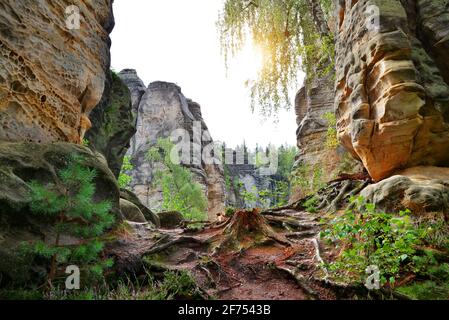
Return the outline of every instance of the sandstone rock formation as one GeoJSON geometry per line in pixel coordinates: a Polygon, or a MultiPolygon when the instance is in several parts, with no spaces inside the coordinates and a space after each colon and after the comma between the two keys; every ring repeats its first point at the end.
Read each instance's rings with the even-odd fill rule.
{"type": "Polygon", "coordinates": [[[399,210],[410,209],[415,215],[424,213],[439,212],[445,213],[446,222],[449,217],[449,168],[435,167],[414,167],[405,170],[376,184],[368,186],[361,194],[368,202],[375,204],[377,208],[389,212],[398,212],[399,210]]]}
{"type": "Polygon", "coordinates": [[[376,0],[336,0],[339,17],[336,39],[336,90],[335,105],[337,112],[339,137],[341,142],[356,158],[361,160],[373,179],[378,181],[390,176],[397,170],[420,165],[433,166],[449,166],[449,64],[447,58],[449,43],[449,9],[444,1],[419,0],[386,1],[376,0]]]}
{"type": "Polygon", "coordinates": [[[202,154],[205,149],[213,146],[213,141],[208,132],[208,128],[202,118],[200,105],[184,97],[180,87],[172,83],[160,82],[155,82],[151,84],[142,96],[142,82],[138,78],[136,72],[131,70],[124,70],[119,75],[129,86],[133,99],[134,107],[138,104],[137,131],[131,142],[129,153],[134,169],[131,173],[132,178],[131,189],[139,198],[143,204],[154,210],[158,209],[162,201],[162,194],[160,189],[152,187],[153,172],[156,168],[151,168],[150,164],[145,158],[149,149],[157,143],[158,139],[170,137],[175,132],[188,132],[191,145],[191,155],[189,163],[183,163],[194,175],[195,180],[201,184],[208,200],[209,206],[209,219],[215,220],[217,214],[224,211],[225,191],[222,165],[205,163],[202,158],[202,154]]]}
{"type": "Polygon", "coordinates": [[[90,125],[87,115],[100,102],[105,82],[105,70],[109,70],[110,58],[109,50],[110,42],[109,35],[114,25],[112,10],[112,0],[84,1],[77,0],[31,1],[2,0],[0,4],[0,140],[11,141],[29,141],[46,143],[58,141],[79,142],[90,125]],[[66,23],[74,12],[65,13],[66,9],[74,4],[79,10],[80,29],[72,29],[66,23]]]}
{"type": "Polygon", "coordinates": [[[135,194],[130,191],[125,189],[121,189],[120,192],[120,198],[128,201],[132,203],[138,207],[144,216],[147,221],[152,223],[155,227],[160,227],[160,221],[158,215],[154,213],[149,209],[141,203],[141,202],[135,194]]]}
{"type": "Polygon", "coordinates": [[[145,93],[147,88],[143,82],[138,76],[136,70],[130,69],[123,69],[119,74],[119,76],[129,89],[131,94],[132,108],[133,112],[137,118],[138,109],[140,104],[141,99],[145,93]]]}
{"type": "MultiPolygon", "coordinates": [[[[298,92],[295,99],[295,110],[298,128],[296,133],[297,137],[298,156],[295,165],[295,169],[302,167],[301,171],[305,176],[300,178],[311,182],[319,169],[322,179],[325,182],[332,180],[341,173],[351,173],[362,170],[361,166],[355,161],[353,161],[347,151],[341,146],[328,146],[328,139],[332,139],[328,134],[329,125],[331,125],[325,115],[334,113],[334,72],[323,76],[316,76],[308,81],[304,85],[298,92]]],[[[292,193],[291,200],[293,202],[307,195],[308,190],[301,190],[301,188],[294,188],[292,193]]]]}
{"type": "Polygon", "coordinates": [[[297,132],[297,137],[299,153],[299,160],[313,164],[319,163],[324,158],[321,154],[325,153],[326,138],[326,134],[328,127],[328,122],[325,117],[325,113],[333,113],[334,93],[334,82],[331,75],[326,76],[313,79],[311,84],[305,84],[298,92],[295,99],[295,107],[296,119],[298,127],[297,132]]]}
{"type": "Polygon", "coordinates": [[[128,88],[117,75],[109,71],[107,74],[103,96],[99,104],[91,113],[89,117],[92,123],[92,128],[87,132],[86,137],[90,147],[104,154],[108,162],[110,169],[117,178],[120,173],[124,157],[130,145],[130,139],[136,133],[135,122],[135,117],[132,111],[131,98],[130,93],[128,88]]]}
{"type": "Polygon", "coordinates": [[[139,223],[146,223],[147,221],[144,216],[140,209],[136,205],[129,201],[124,199],[120,199],[120,207],[123,217],[128,221],[139,223]]]}

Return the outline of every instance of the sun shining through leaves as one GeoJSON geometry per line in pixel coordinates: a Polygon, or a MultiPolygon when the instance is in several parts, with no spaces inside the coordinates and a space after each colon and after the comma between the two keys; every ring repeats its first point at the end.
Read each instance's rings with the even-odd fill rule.
{"type": "MultiPolygon", "coordinates": [[[[217,22],[223,54],[227,68],[230,68],[230,58],[238,56],[250,44],[261,53],[262,60],[261,67],[255,80],[248,83],[251,93],[253,111],[258,107],[263,115],[267,117],[275,116],[282,107],[288,109],[291,105],[290,93],[298,88],[298,80],[301,70],[310,75],[315,74],[324,60],[328,66],[332,66],[332,50],[327,49],[333,42],[333,38],[326,23],[320,20],[324,15],[329,15],[331,9],[330,0],[226,0],[217,22]]],[[[242,67],[241,72],[246,70],[242,67]]]]}

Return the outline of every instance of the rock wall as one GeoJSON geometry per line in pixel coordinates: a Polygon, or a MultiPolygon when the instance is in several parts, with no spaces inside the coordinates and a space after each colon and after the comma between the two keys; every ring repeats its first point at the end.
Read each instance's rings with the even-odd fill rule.
{"type": "Polygon", "coordinates": [[[137,126],[137,131],[131,142],[129,153],[134,169],[130,174],[133,179],[130,187],[143,203],[151,209],[158,209],[162,201],[161,189],[152,187],[153,172],[158,168],[152,168],[145,157],[149,149],[156,144],[158,139],[170,137],[175,130],[184,130],[189,133],[191,141],[192,155],[190,164],[185,164],[192,172],[196,181],[202,185],[209,204],[208,216],[212,220],[216,220],[217,214],[224,211],[225,191],[223,170],[221,165],[204,163],[201,156],[204,149],[214,143],[202,118],[200,105],[185,98],[180,87],[172,83],[162,82],[151,83],[143,95],[142,81],[137,77],[136,71],[130,70],[124,70],[119,75],[128,86],[131,92],[134,106],[138,105],[137,126]],[[194,140],[194,131],[200,134],[194,140]]]}
{"type": "Polygon", "coordinates": [[[129,89],[115,73],[108,71],[106,80],[104,93],[99,104],[91,113],[89,117],[93,127],[86,133],[86,138],[90,147],[102,153],[106,158],[110,168],[117,178],[120,173],[124,157],[130,145],[130,140],[134,135],[136,131],[136,124],[135,116],[132,110],[132,101],[129,89]]]}
{"type": "Polygon", "coordinates": [[[390,176],[398,170],[420,165],[433,166],[449,166],[449,63],[447,57],[449,46],[449,9],[445,1],[419,0],[386,1],[382,0],[338,0],[336,4],[339,18],[336,39],[336,86],[335,107],[337,111],[339,137],[342,144],[351,152],[354,157],[360,159],[374,180],[378,181],[390,176]]]}
{"type": "Polygon", "coordinates": [[[83,1],[77,0],[31,1],[1,0],[0,5],[0,140],[11,141],[27,141],[47,143],[60,141],[80,143],[86,129],[91,126],[87,115],[98,103],[102,97],[105,80],[105,70],[109,70],[110,58],[109,48],[110,44],[109,34],[114,26],[112,10],[112,0],[83,1]],[[80,28],[70,30],[65,21],[70,17],[65,13],[67,6],[78,6],[80,14],[80,28]]]}
{"type": "MultiPolygon", "coordinates": [[[[334,73],[330,73],[326,75],[309,79],[298,92],[295,99],[295,111],[298,128],[296,133],[297,137],[298,156],[294,168],[295,169],[303,168],[296,171],[305,176],[298,177],[312,182],[317,173],[319,169],[322,182],[326,182],[335,178],[341,173],[351,173],[362,170],[361,166],[355,161],[353,161],[347,151],[341,146],[328,146],[328,131],[330,124],[325,114],[334,114],[334,73]]],[[[311,190],[306,190],[296,187],[292,190],[291,201],[293,202],[307,195],[311,190]]]]}
{"type": "Polygon", "coordinates": [[[226,172],[229,177],[229,182],[227,188],[226,204],[231,207],[238,208],[249,208],[270,206],[270,204],[259,201],[259,192],[265,190],[271,190],[275,187],[273,181],[277,178],[273,176],[261,175],[258,169],[252,164],[234,164],[226,164],[226,172]],[[242,194],[242,191],[253,194],[255,200],[245,199],[242,194]],[[242,187],[239,187],[238,183],[242,183],[242,187]]]}

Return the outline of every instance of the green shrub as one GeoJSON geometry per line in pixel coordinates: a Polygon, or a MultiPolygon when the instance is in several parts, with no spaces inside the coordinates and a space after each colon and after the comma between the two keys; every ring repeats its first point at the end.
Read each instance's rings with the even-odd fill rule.
{"type": "Polygon", "coordinates": [[[326,147],[330,149],[334,149],[338,147],[339,143],[337,136],[337,132],[336,125],[337,123],[335,114],[331,112],[326,112],[323,117],[328,123],[328,127],[326,139],[326,147]]]}
{"type": "Polygon", "coordinates": [[[364,202],[363,198],[351,199],[354,209],[348,210],[329,222],[330,228],[321,233],[322,237],[333,243],[338,243],[343,246],[343,250],[337,260],[329,265],[329,269],[339,276],[348,277],[366,277],[365,270],[368,266],[375,265],[379,268],[382,285],[388,282],[393,285],[398,277],[408,272],[418,272],[424,265],[417,254],[416,248],[425,236],[425,231],[418,228],[412,223],[409,211],[404,211],[396,215],[376,211],[375,206],[364,202]]]}
{"type": "Polygon", "coordinates": [[[123,160],[123,162],[120,174],[118,178],[119,187],[123,189],[124,189],[128,188],[132,181],[132,177],[126,173],[134,169],[134,167],[131,163],[130,160],[130,156],[125,156],[123,160]]]}

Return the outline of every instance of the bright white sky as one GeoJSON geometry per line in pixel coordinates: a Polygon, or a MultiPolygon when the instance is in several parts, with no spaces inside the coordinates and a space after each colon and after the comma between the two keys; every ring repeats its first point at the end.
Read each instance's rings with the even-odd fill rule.
{"type": "Polygon", "coordinates": [[[296,127],[294,110],[282,111],[279,116],[279,123],[275,124],[272,119],[264,121],[257,111],[253,114],[250,108],[249,89],[245,87],[245,81],[255,79],[260,65],[260,56],[250,43],[240,56],[230,62],[229,70],[227,75],[220,49],[219,39],[215,23],[224,0],[114,0],[114,11],[116,25],[112,35],[112,68],[117,71],[127,68],[136,69],[140,77],[146,85],[157,80],[177,83],[182,89],[185,96],[201,104],[203,116],[215,141],[225,141],[229,147],[234,147],[246,140],[247,146],[254,147],[257,143],[262,146],[272,143],[278,145],[286,143],[296,145],[296,127]]]}

